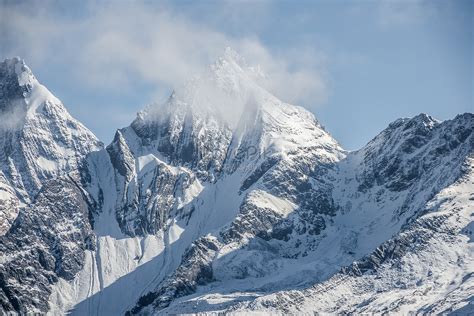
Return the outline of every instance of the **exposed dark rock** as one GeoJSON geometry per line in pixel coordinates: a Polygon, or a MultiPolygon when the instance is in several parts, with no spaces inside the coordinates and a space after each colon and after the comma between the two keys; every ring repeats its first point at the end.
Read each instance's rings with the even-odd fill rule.
{"type": "Polygon", "coordinates": [[[45,313],[49,310],[48,301],[51,290],[51,285],[57,282],[59,277],[70,281],[83,268],[85,257],[85,250],[95,250],[90,240],[94,239],[92,228],[88,220],[89,212],[89,207],[81,191],[70,180],[58,179],[45,183],[32,206],[24,209],[6,235],[0,237],[0,251],[6,258],[0,265],[0,302],[4,311],[24,314],[34,312],[45,313]]]}

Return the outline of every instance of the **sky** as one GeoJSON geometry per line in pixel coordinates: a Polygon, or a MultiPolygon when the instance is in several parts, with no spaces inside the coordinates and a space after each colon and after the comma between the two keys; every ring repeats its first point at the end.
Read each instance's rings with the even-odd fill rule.
{"type": "Polygon", "coordinates": [[[269,90],[283,101],[303,106],[312,112],[325,128],[349,151],[360,148],[397,118],[426,113],[440,120],[450,119],[461,113],[474,111],[474,19],[474,1],[420,0],[395,0],[236,1],[51,1],[22,1],[0,0],[0,59],[17,56],[24,59],[38,79],[65,104],[69,112],[89,128],[105,143],[110,143],[116,129],[130,124],[138,111],[153,102],[164,102],[174,88],[200,72],[220,56],[228,45],[243,56],[249,65],[259,65],[270,79],[269,90]]]}

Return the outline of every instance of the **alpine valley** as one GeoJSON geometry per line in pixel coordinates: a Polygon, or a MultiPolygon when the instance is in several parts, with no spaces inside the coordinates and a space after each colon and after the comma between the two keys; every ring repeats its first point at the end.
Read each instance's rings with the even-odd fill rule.
{"type": "Polygon", "coordinates": [[[174,91],[165,104],[149,104],[128,127],[117,130],[112,143],[105,147],[90,131],[68,113],[63,104],[40,83],[19,57],[0,62],[0,314],[99,315],[212,314],[435,314],[474,315],[474,114],[465,113],[443,123],[425,114],[394,121],[362,149],[350,152],[343,149],[307,109],[282,102],[264,88],[265,76],[258,67],[252,67],[229,48],[224,55],[200,75],[193,78],[174,91]]]}

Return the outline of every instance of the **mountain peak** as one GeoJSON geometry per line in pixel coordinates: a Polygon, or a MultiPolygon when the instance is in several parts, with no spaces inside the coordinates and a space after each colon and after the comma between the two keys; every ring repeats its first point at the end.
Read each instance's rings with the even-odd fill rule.
{"type": "Polygon", "coordinates": [[[203,73],[177,88],[165,103],[152,105],[141,111],[132,126],[138,130],[151,129],[142,127],[171,122],[177,134],[181,133],[186,124],[197,135],[204,132],[198,129],[202,121],[211,124],[210,130],[216,126],[232,132],[234,137],[240,141],[246,137],[255,138],[251,145],[259,148],[262,152],[271,147],[276,150],[301,147],[311,144],[316,140],[332,144],[328,147],[339,148],[335,141],[323,130],[313,115],[303,108],[282,102],[262,85],[258,80],[262,74],[259,66],[250,67],[242,56],[228,46],[222,56],[203,73]],[[269,138],[278,138],[278,145],[274,141],[269,138]]]}
{"type": "Polygon", "coordinates": [[[251,65],[247,63],[246,59],[230,47],[227,47],[224,51],[223,55],[216,60],[210,67],[211,71],[209,75],[215,79],[219,84],[219,81],[227,81],[225,84],[229,85],[230,81],[234,83],[231,85],[235,87],[235,81],[243,81],[252,82],[253,85],[259,85],[259,80],[266,77],[260,65],[251,65]]]}
{"type": "Polygon", "coordinates": [[[0,63],[0,81],[2,85],[0,88],[0,130],[10,129],[19,125],[28,107],[25,98],[30,95],[32,91],[38,82],[23,60],[17,57],[6,59],[0,63]]]}
{"type": "Polygon", "coordinates": [[[0,63],[0,80],[3,84],[0,91],[0,113],[3,117],[0,123],[0,129],[15,129],[21,127],[22,123],[25,119],[34,118],[39,110],[40,112],[46,103],[56,108],[57,112],[67,116],[66,111],[61,102],[45,87],[38,81],[31,70],[22,59],[17,57],[6,59],[0,63]]]}
{"type": "Polygon", "coordinates": [[[33,74],[31,70],[26,64],[24,60],[19,57],[15,57],[6,59],[0,63],[0,78],[1,80],[11,84],[16,84],[22,87],[30,87],[34,85],[37,81],[33,74]]]}
{"type": "Polygon", "coordinates": [[[410,119],[412,120],[409,121],[415,122],[421,124],[430,125],[439,121],[437,120],[431,116],[425,113],[420,113],[420,114],[410,119]]]}
{"type": "Polygon", "coordinates": [[[247,64],[244,58],[234,50],[230,47],[226,47],[224,51],[224,54],[218,59],[221,60],[232,61],[237,63],[238,64],[245,67],[247,64]]]}
{"type": "Polygon", "coordinates": [[[225,124],[235,127],[238,122],[243,110],[248,107],[249,103],[262,103],[267,99],[274,98],[258,81],[263,75],[259,66],[249,67],[245,59],[232,49],[227,47],[222,55],[204,71],[183,83],[175,89],[168,100],[163,104],[152,104],[138,114],[138,120],[155,122],[158,117],[163,117],[163,112],[173,115],[183,116],[187,112],[192,112],[192,116],[202,118],[211,116],[224,120],[225,124]]]}
{"type": "Polygon", "coordinates": [[[10,69],[14,72],[18,74],[20,74],[25,69],[22,67],[26,67],[24,60],[17,56],[11,58],[7,58],[0,64],[4,65],[10,69]]]}

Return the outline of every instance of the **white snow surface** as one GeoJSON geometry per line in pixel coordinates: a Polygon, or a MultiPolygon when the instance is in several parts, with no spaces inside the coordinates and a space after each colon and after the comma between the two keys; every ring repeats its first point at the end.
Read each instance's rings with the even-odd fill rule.
{"type": "MultiPolygon", "coordinates": [[[[356,276],[337,274],[326,281],[303,290],[279,292],[269,295],[263,295],[252,302],[239,304],[236,313],[251,313],[258,311],[268,314],[284,312],[289,314],[336,313],[392,313],[406,315],[417,312],[429,314],[444,314],[456,311],[460,314],[469,315],[473,313],[474,276],[474,251],[472,226],[474,218],[474,158],[469,161],[471,171],[457,182],[443,190],[427,203],[426,207],[430,212],[417,219],[418,224],[442,219],[439,230],[414,251],[407,252],[395,262],[386,262],[374,272],[356,276]],[[274,308],[283,305],[284,309],[274,308]]],[[[221,302],[211,295],[215,310],[219,310],[219,303],[223,308],[228,297],[223,297],[221,302]]],[[[204,296],[192,301],[202,300],[207,301],[208,297],[204,296]]],[[[410,228],[401,235],[401,237],[410,233],[410,228]]],[[[173,310],[186,311],[178,307],[173,310]]],[[[233,296],[240,297],[239,293],[233,296]]]]}

